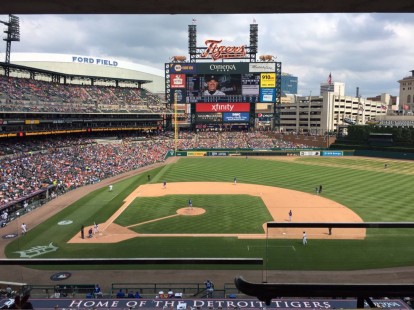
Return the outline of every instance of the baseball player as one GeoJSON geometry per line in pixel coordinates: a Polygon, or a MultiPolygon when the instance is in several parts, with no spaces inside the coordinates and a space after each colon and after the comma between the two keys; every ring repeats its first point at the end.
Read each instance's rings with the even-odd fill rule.
{"type": "Polygon", "coordinates": [[[109,191],[111,192],[113,189],[113,185],[111,185],[113,184],[109,185],[109,191]]]}
{"type": "Polygon", "coordinates": [[[21,231],[23,235],[26,234],[27,230],[27,227],[25,223],[22,223],[21,227],[21,231]]]}
{"type": "Polygon", "coordinates": [[[219,90],[218,91],[219,82],[217,77],[213,75],[206,77],[207,91],[206,89],[203,93],[204,96],[224,96],[225,94],[225,93],[219,90]]]}
{"type": "Polygon", "coordinates": [[[193,200],[189,199],[188,204],[189,209],[191,210],[192,208],[192,201],[193,200]]]}
{"type": "Polygon", "coordinates": [[[303,245],[305,245],[307,244],[307,236],[305,230],[303,233],[303,239],[302,237],[303,245]]]}
{"type": "Polygon", "coordinates": [[[293,221],[292,220],[292,216],[293,214],[291,209],[288,214],[289,216],[289,222],[293,221]]]}
{"type": "Polygon", "coordinates": [[[166,183],[167,185],[166,181],[163,181],[163,189],[166,189],[166,183]]]}
{"type": "Polygon", "coordinates": [[[100,231],[99,230],[98,224],[94,223],[94,234],[96,234],[100,231]]]}
{"type": "Polygon", "coordinates": [[[234,185],[238,184],[237,183],[237,179],[238,178],[234,177],[234,185]]]}

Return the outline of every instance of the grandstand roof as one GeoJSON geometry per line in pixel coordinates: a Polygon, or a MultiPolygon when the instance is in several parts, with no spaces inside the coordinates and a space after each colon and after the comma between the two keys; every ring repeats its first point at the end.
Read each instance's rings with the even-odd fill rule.
{"type": "Polygon", "coordinates": [[[396,0],[392,1],[374,0],[353,0],[337,1],[315,0],[311,1],[295,0],[288,1],[282,0],[276,0],[272,1],[264,0],[253,1],[247,0],[227,0],[222,2],[218,6],[216,2],[208,1],[193,3],[195,2],[191,0],[169,1],[171,0],[148,1],[126,0],[121,1],[117,0],[106,0],[103,6],[101,0],[74,0],[70,1],[56,0],[16,0],[12,1],[4,1],[0,8],[0,13],[5,14],[13,13],[15,14],[24,13],[37,14],[41,13],[52,14],[56,13],[75,14],[83,13],[96,14],[106,13],[107,14],[156,14],[170,14],[229,13],[314,13],[318,12],[323,13],[346,12],[399,12],[403,13],[414,12],[414,2],[411,0],[396,0]]]}
{"type": "Polygon", "coordinates": [[[115,79],[116,80],[130,83],[137,82],[141,84],[151,83],[153,81],[149,80],[126,79],[118,78],[104,77],[94,76],[90,76],[71,74],[67,74],[53,71],[38,69],[34,69],[31,67],[12,64],[8,64],[3,62],[0,62],[0,67],[8,67],[13,70],[18,71],[34,71],[38,74],[42,74],[47,76],[51,76],[55,75],[64,76],[69,78],[86,79],[91,79],[103,81],[110,81],[115,79]]]}
{"type": "MultiPolygon", "coordinates": [[[[165,79],[163,70],[140,64],[136,64],[109,56],[91,56],[68,54],[38,53],[11,53],[10,57],[12,65],[17,65],[34,68],[48,72],[60,73],[70,77],[77,77],[81,76],[90,78],[105,77],[109,79],[115,79],[121,81],[141,81],[146,84],[144,87],[155,93],[165,93],[165,79]]],[[[5,54],[0,52],[0,59],[5,59],[5,54]]]]}
{"type": "MultiPolygon", "coordinates": [[[[164,70],[140,64],[131,63],[115,57],[110,56],[88,55],[68,54],[46,53],[20,53],[12,52],[10,55],[11,62],[46,62],[72,63],[79,63],[78,61],[74,61],[73,57],[85,59],[86,58],[96,60],[98,59],[111,61],[111,64],[106,65],[102,64],[99,66],[108,67],[115,67],[125,69],[138,71],[146,73],[153,75],[164,77],[164,70]],[[115,62],[118,64],[115,66],[111,65],[115,62]]],[[[6,53],[0,53],[0,59],[4,59],[6,53]]],[[[92,65],[98,65],[95,63],[86,63],[92,65]]]]}

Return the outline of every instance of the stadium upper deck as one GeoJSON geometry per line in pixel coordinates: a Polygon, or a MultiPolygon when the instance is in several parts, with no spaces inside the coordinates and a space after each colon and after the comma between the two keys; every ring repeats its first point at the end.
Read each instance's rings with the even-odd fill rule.
{"type": "MultiPolygon", "coordinates": [[[[14,73],[24,72],[31,78],[23,78],[12,76],[0,75],[0,136],[11,136],[31,134],[48,134],[66,131],[63,133],[112,130],[158,130],[166,126],[167,115],[171,115],[173,111],[167,108],[165,102],[157,95],[142,87],[148,81],[136,80],[115,79],[102,77],[74,76],[48,71],[12,65],[7,68],[14,73]],[[85,80],[83,84],[74,84],[70,82],[73,78],[85,80]],[[99,82],[108,84],[106,85],[95,85],[99,82]],[[118,86],[122,83],[123,87],[118,86]],[[39,76],[43,78],[34,78],[39,76]]],[[[6,72],[7,65],[3,63],[0,67],[6,72]]]]}

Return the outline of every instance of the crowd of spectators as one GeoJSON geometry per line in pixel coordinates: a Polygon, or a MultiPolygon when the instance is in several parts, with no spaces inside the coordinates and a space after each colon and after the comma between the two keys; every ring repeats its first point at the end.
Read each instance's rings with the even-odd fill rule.
{"type": "MultiPolygon", "coordinates": [[[[0,159],[0,208],[6,204],[19,200],[47,187],[54,187],[56,195],[81,186],[98,182],[103,179],[158,162],[162,162],[167,151],[175,148],[174,133],[168,132],[139,137],[135,136],[124,136],[118,140],[93,139],[82,137],[45,137],[39,140],[31,139],[16,141],[0,141],[0,149],[3,155],[0,159]]],[[[295,145],[271,138],[264,132],[202,132],[198,133],[182,132],[179,136],[177,147],[179,150],[202,149],[241,149],[252,148],[267,149],[280,147],[299,148],[307,147],[303,145],[295,145]]]]}
{"type": "Polygon", "coordinates": [[[65,191],[89,184],[96,183],[103,179],[158,162],[162,161],[169,147],[168,145],[159,144],[151,140],[132,143],[104,144],[84,142],[60,148],[52,147],[37,153],[18,153],[0,158],[0,206],[19,199],[48,186],[54,185],[61,191],[65,191]]]}
{"type": "Polygon", "coordinates": [[[195,143],[184,149],[192,148],[193,149],[213,148],[232,149],[262,149],[285,148],[308,148],[309,146],[303,144],[286,141],[272,137],[268,132],[255,131],[247,132],[228,132],[199,132],[194,137],[195,143]]]}
{"type": "Polygon", "coordinates": [[[25,78],[20,78],[0,76],[0,111],[11,112],[35,112],[54,113],[58,112],[85,113],[159,113],[173,112],[167,108],[165,102],[158,96],[144,89],[139,88],[69,84],[63,84],[25,78]]]}
{"type": "Polygon", "coordinates": [[[5,286],[7,287],[1,287],[0,290],[0,298],[11,298],[15,296],[16,295],[16,291],[9,285],[5,286]]]}

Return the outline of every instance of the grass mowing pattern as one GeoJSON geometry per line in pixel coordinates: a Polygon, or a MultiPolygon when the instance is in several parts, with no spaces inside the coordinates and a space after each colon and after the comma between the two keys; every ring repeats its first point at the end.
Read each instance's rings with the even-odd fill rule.
{"type": "MultiPolygon", "coordinates": [[[[6,250],[7,257],[16,258],[21,257],[14,252],[25,249],[41,245],[47,245],[52,241],[54,245],[59,247],[59,257],[84,257],[86,251],[81,247],[72,247],[66,243],[70,239],[79,232],[82,225],[88,226],[106,221],[122,205],[123,201],[137,186],[147,183],[146,175],[141,174],[115,184],[113,192],[108,192],[106,187],[97,190],[89,194],[34,228],[29,227],[30,235],[29,233],[22,237],[7,245],[6,250]],[[69,220],[73,221],[73,225],[58,225],[57,223],[63,220],[69,220]]],[[[44,254],[41,258],[56,257],[53,253],[44,254]]],[[[151,172],[156,173],[162,168],[158,168],[151,172]]],[[[15,230],[19,230],[18,226],[15,230]]]]}
{"type": "MultiPolygon", "coordinates": [[[[234,233],[243,234],[264,233],[262,226],[265,223],[272,220],[272,218],[261,198],[247,195],[192,195],[193,206],[205,208],[206,213],[196,216],[185,216],[181,215],[133,227],[131,229],[139,233],[158,234],[156,233],[169,234],[175,234],[179,233],[186,234],[193,234],[221,233],[225,234],[234,233]],[[237,224],[234,223],[237,218],[237,224]]],[[[188,195],[169,195],[160,197],[142,197],[135,200],[116,221],[117,224],[124,226],[132,225],[176,214],[176,210],[185,207],[188,200],[188,195]]]]}
{"type": "MultiPolygon", "coordinates": [[[[186,181],[191,182],[206,181],[233,182],[233,176],[237,177],[238,182],[268,185],[313,193],[314,188],[320,184],[324,187],[323,195],[352,209],[366,221],[414,221],[412,179],[414,172],[414,163],[410,162],[387,160],[382,161],[349,157],[339,158],[322,158],[297,158],[293,161],[277,161],[252,158],[182,158],[179,162],[151,172],[152,183],[160,182],[165,179],[168,183],[186,181]],[[388,168],[384,170],[384,162],[388,163],[388,168]]],[[[93,245],[65,244],[78,231],[81,224],[89,225],[96,221],[105,221],[121,204],[122,200],[140,184],[146,183],[146,173],[116,184],[111,197],[105,188],[92,193],[39,226],[31,229],[26,236],[19,238],[8,245],[6,249],[7,256],[11,258],[21,257],[15,251],[41,245],[46,245],[51,242],[59,247],[58,251],[39,256],[43,258],[56,257],[68,258],[77,257],[259,257],[265,257],[266,249],[266,240],[239,240],[235,238],[136,238],[108,246],[99,244],[93,245]],[[74,221],[74,225],[58,226],[56,222],[69,219],[74,221]]],[[[366,240],[313,240],[310,236],[307,247],[302,246],[300,240],[269,240],[267,263],[266,268],[271,269],[328,270],[344,270],[414,265],[414,248],[410,246],[414,232],[410,230],[382,229],[369,229],[366,240]]],[[[241,226],[237,216],[225,224],[229,226],[241,226]]],[[[188,197],[183,198],[179,205],[186,206],[188,197]]],[[[144,215],[150,218],[156,215],[144,215]]],[[[198,268],[209,268],[207,265],[198,268]]],[[[149,225],[146,229],[152,229],[149,225]]],[[[227,266],[222,268],[231,269],[227,266]]]]}
{"type": "MultiPolygon", "coordinates": [[[[299,158],[294,161],[276,161],[256,159],[232,158],[219,159],[215,158],[205,158],[201,159],[189,158],[179,162],[174,168],[168,171],[164,177],[170,182],[182,181],[187,177],[187,181],[197,181],[204,180],[209,181],[232,182],[235,175],[239,183],[252,183],[292,189],[305,192],[313,193],[316,186],[323,184],[323,196],[338,202],[352,209],[366,221],[414,221],[414,214],[409,206],[414,197],[411,193],[410,179],[409,175],[390,172],[389,168],[384,169],[381,162],[366,159],[362,160],[365,165],[359,163],[355,168],[352,163],[356,160],[324,158],[299,158]],[[342,160],[350,162],[349,166],[335,165],[342,160]],[[324,162],[328,162],[328,166],[324,166],[324,162]],[[377,167],[378,171],[371,169],[377,167]],[[196,173],[192,172],[196,168],[196,173]]],[[[399,165],[407,169],[407,162],[393,162],[387,161],[392,169],[399,169],[399,165]]],[[[414,171],[414,163],[412,163],[408,170],[414,171]]]]}

